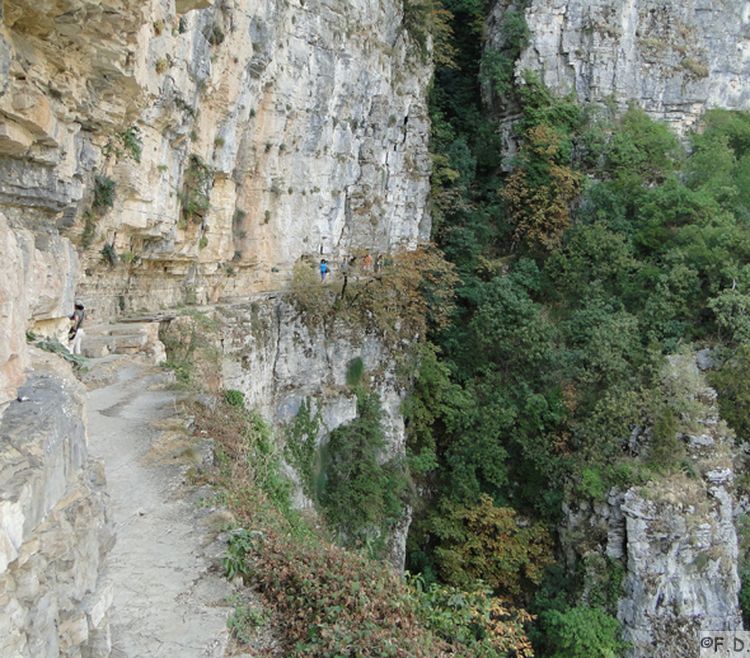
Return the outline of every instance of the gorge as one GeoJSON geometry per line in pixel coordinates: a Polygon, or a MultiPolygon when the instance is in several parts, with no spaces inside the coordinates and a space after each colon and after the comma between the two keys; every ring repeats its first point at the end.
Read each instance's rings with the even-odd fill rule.
{"type": "MultiPolygon", "coordinates": [[[[125,507],[109,498],[107,479],[117,452],[105,440],[127,404],[169,399],[149,421],[175,424],[182,464],[168,487],[225,524],[196,542],[226,549],[210,569],[226,571],[229,595],[219,608],[229,624],[208,655],[193,646],[183,655],[624,656],[699,656],[698,632],[741,630],[750,606],[747,590],[747,404],[750,171],[750,6],[747,2],[571,0],[174,0],[4,0],[0,39],[0,654],[11,656],[130,656],[108,570],[125,507]],[[86,305],[82,360],[64,348],[75,299],[86,305]],[[96,402],[119,383],[130,392],[120,402],[96,402]],[[325,257],[332,276],[322,283],[316,266],[325,257]]],[[[143,426],[143,439],[155,455],[164,436],[143,426]]],[[[153,645],[142,655],[170,655],[153,645]]]]}

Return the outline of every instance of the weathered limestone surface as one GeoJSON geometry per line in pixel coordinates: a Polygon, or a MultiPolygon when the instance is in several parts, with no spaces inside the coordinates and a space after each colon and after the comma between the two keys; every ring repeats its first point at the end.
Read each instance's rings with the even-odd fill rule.
{"type": "Polygon", "coordinates": [[[29,399],[11,403],[0,423],[0,599],[0,655],[35,658],[59,656],[107,656],[110,649],[108,612],[112,597],[111,590],[100,574],[104,559],[113,542],[114,533],[107,514],[103,467],[88,458],[84,421],[82,388],[56,358],[36,354],[34,373],[20,389],[20,394],[29,399]]]}
{"type": "Polygon", "coordinates": [[[72,312],[74,284],[78,271],[78,259],[73,246],[53,229],[41,230],[35,233],[18,227],[11,227],[5,217],[0,213],[0,318],[0,411],[5,403],[15,398],[17,386],[23,381],[25,368],[29,365],[26,344],[26,330],[32,329],[51,334],[58,332],[66,317],[72,312]]]}
{"type": "MultiPolygon", "coordinates": [[[[355,359],[362,358],[365,379],[380,398],[383,410],[383,423],[386,439],[383,461],[405,455],[405,431],[401,405],[406,392],[405,383],[398,380],[394,355],[377,334],[365,327],[351,325],[332,318],[321,323],[306,322],[292,304],[280,296],[273,295],[247,304],[220,305],[206,311],[212,329],[188,316],[175,319],[165,333],[165,341],[189,341],[195,330],[214,343],[219,371],[216,383],[226,389],[235,389],[244,393],[247,407],[257,409],[274,428],[277,440],[284,442],[284,429],[294,418],[303,402],[309,401],[313,415],[319,413],[321,419],[317,439],[318,447],[326,441],[330,431],[356,418],[356,397],[347,382],[348,365],[355,359]]],[[[390,538],[390,560],[399,568],[403,568],[409,518],[405,518],[390,538]]],[[[313,502],[304,495],[298,476],[290,466],[289,474],[296,483],[295,504],[301,508],[312,508],[313,502]]]]}
{"type": "Polygon", "coordinates": [[[693,405],[681,437],[687,449],[687,462],[696,475],[674,474],[640,487],[611,492],[606,502],[571,506],[566,509],[566,522],[560,533],[570,563],[598,554],[623,563],[625,575],[618,613],[627,640],[633,644],[630,658],[648,658],[657,655],[667,658],[697,658],[700,649],[696,640],[699,630],[730,630],[743,628],[738,599],[740,583],[737,571],[738,543],[735,521],[737,503],[733,483],[735,475],[733,438],[718,415],[715,390],[709,388],[691,357],[681,356],[670,359],[675,382],[689,381],[693,405]]]}
{"type": "Polygon", "coordinates": [[[292,264],[303,254],[337,257],[360,248],[378,251],[413,247],[430,236],[426,200],[429,185],[428,124],[425,95],[431,73],[402,25],[401,1],[296,0],[286,3],[231,0],[177,2],[118,0],[104,4],[87,0],[8,0],[0,36],[0,112],[0,210],[26,225],[53,222],[86,245],[84,298],[104,316],[126,308],[148,309],[278,288],[289,278],[292,264]],[[91,209],[97,174],[116,182],[113,208],[91,209]],[[100,249],[109,243],[120,257],[112,269],[101,262],[100,249]]]}
{"type": "MultiPolygon", "coordinates": [[[[655,118],[667,121],[681,134],[692,127],[706,109],[715,107],[741,109],[750,108],[750,91],[745,83],[750,73],[750,8],[746,2],[702,0],[687,0],[682,2],[650,0],[531,0],[525,13],[532,39],[515,66],[518,78],[527,70],[538,72],[546,85],[560,93],[574,92],[581,101],[613,103],[623,110],[632,100],[655,118]]],[[[499,26],[510,1],[499,0],[490,17],[488,43],[492,46],[503,42],[499,26]]]]}

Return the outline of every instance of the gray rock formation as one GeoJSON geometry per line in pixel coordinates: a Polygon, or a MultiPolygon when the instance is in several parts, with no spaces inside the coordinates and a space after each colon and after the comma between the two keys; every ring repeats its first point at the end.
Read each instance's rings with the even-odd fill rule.
{"type": "Polygon", "coordinates": [[[112,590],[101,577],[103,563],[115,535],[108,519],[102,466],[88,458],[83,413],[82,389],[55,357],[35,355],[35,372],[19,391],[26,401],[13,402],[0,421],[0,598],[0,655],[34,658],[50,656],[108,656],[110,648],[108,611],[112,600],[112,590]]]}
{"type": "MultiPolygon", "coordinates": [[[[526,70],[536,71],[547,86],[561,94],[572,92],[583,102],[613,103],[621,109],[634,101],[654,118],[666,121],[681,133],[692,127],[708,107],[744,109],[750,107],[750,93],[745,82],[750,74],[750,10],[745,2],[698,0],[671,2],[652,0],[532,0],[525,13],[532,39],[515,65],[518,78],[526,70]]],[[[490,19],[488,44],[495,47],[501,40],[499,27],[509,2],[502,0],[495,5],[490,19]]]]}
{"type": "MultiPolygon", "coordinates": [[[[427,88],[431,70],[403,26],[401,0],[295,0],[285,3],[238,0],[112,0],[7,0],[0,10],[0,302],[0,414],[7,407],[5,422],[31,426],[36,406],[13,402],[32,365],[25,333],[29,330],[63,339],[75,292],[87,304],[87,323],[106,322],[123,310],[146,310],[231,297],[247,299],[260,291],[282,289],[301,256],[338,258],[357,251],[385,252],[412,248],[429,237],[427,88]]],[[[38,442],[26,464],[12,442],[7,445],[9,463],[0,473],[3,578],[8,583],[0,603],[2,655],[103,655],[107,650],[106,592],[96,585],[106,538],[95,539],[89,527],[104,523],[104,500],[90,481],[80,405],[69,400],[70,373],[35,374],[28,386],[43,378],[71,426],[43,426],[26,438],[38,442]],[[78,505],[77,492],[95,492],[78,505]]],[[[352,337],[335,341],[303,335],[301,325],[279,326],[274,305],[263,305],[275,324],[264,334],[253,334],[253,351],[244,368],[227,366],[227,376],[275,421],[287,420],[306,395],[318,396],[326,427],[331,428],[353,416],[354,400],[339,389],[347,362],[361,345],[352,337]],[[324,394],[298,369],[326,367],[324,394]],[[308,341],[303,351],[292,349],[297,340],[308,341]]],[[[403,451],[403,428],[391,357],[368,337],[362,347],[367,367],[383,372],[376,383],[387,410],[391,453],[403,451]]],[[[137,334],[112,327],[88,347],[89,354],[158,344],[150,330],[137,334]]],[[[242,350],[235,334],[227,342],[227,364],[242,350]]],[[[251,307],[235,323],[244,332],[256,320],[251,307]]]]}
{"type": "MultiPolygon", "coordinates": [[[[281,296],[273,296],[246,304],[220,305],[207,311],[209,320],[197,321],[188,316],[176,319],[164,333],[166,342],[187,341],[197,331],[212,344],[221,374],[217,383],[223,388],[238,390],[244,394],[247,407],[259,411],[274,429],[277,440],[284,443],[286,428],[292,421],[303,403],[310,405],[311,415],[319,417],[316,445],[320,447],[334,429],[356,418],[356,397],[347,382],[348,365],[355,359],[362,359],[364,379],[379,396],[383,411],[383,427],[386,440],[382,461],[405,455],[405,429],[400,407],[406,391],[404,382],[399,380],[394,353],[374,330],[332,318],[319,322],[302,317],[295,307],[281,296]]],[[[411,516],[408,510],[406,516],[388,539],[391,562],[399,569],[404,569],[405,543],[411,516]]],[[[313,509],[313,502],[305,493],[299,474],[290,465],[288,473],[295,484],[295,505],[302,509],[313,509]]]]}
{"type": "Polygon", "coordinates": [[[627,641],[632,643],[631,658],[681,658],[698,656],[698,631],[743,629],[739,606],[738,543],[735,521],[737,503],[733,486],[735,449],[732,435],[718,416],[715,391],[707,386],[693,358],[681,356],[672,358],[666,386],[672,385],[671,394],[685,393],[688,404],[683,416],[681,437],[686,449],[685,470],[624,491],[612,491],[607,501],[591,505],[587,503],[566,509],[566,523],[560,532],[569,562],[586,561],[593,553],[621,562],[625,570],[618,613],[627,641]]]}
{"type": "Polygon", "coordinates": [[[429,129],[425,97],[430,70],[402,25],[401,1],[322,1],[277,3],[225,0],[177,3],[177,11],[163,2],[118,1],[103,7],[87,0],[8,1],[0,37],[7,75],[0,101],[0,205],[11,219],[28,224],[53,221],[87,248],[83,256],[85,297],[106,316],[124,308],[152,308],[281,288],[301,254],[337,257],[360,248],[381,251],[410,248],[429,237],[430,223],[426,207],[430,162],[427,147],[429,129]],[[98,177],[115,182],[113,206],[93,205],[98,177]],[[101,262],[100,249],[111,244],[118,268],[101,262]]]}

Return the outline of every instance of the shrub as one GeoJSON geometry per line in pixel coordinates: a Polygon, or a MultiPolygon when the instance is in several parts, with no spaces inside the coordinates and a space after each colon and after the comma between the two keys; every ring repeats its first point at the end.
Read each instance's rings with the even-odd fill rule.
{"type": "Polygon", "coordinates": [[[348,386],[355,387],[361,382],[364,372],[364,364],[361,357],[357,357],[349,361],[347,365],[346,381],[348,386]]]}
{"type": "Polygon", "coordinates": [[[407,587],[393,571],[383,565],[336,547],[312,543],[293,542],[277,536],[269,536],[251,557],[249,566],[253,581],[262,593],[268,606],[273,608],[283,624],[283,655],[293,658],[329,658],[335,656],[434,658],[452,655],[467,656],[461,649],[454,654],[447,645],[423,627],[419,619],[416,599],[407,587]]]}
{"type": "Polygon", "coordinates": [[[420,576],[410,578],[407,573],[407,581],[415,587],[419,601],[419,615],[427,627],[452,646],[462,649],[462,655],[468,658],[505,658],[510,655],[519,658],[532,658],[534,653],[523,628],[534,619],[525,610],[515,608],[507,601],[493,596],[490,588],[480,587],[466,592],[454,587],[434,584],[427,587],[420,576]]]}
{"type": "Polygon", "coordinates": [[[115,246],[111,243],[106,243],[102,248],[100,252],[103,260],[111,267],[116,266],[119,260],[115,246]]]}
{"type": "Polygon", "coordinates": [[[613,658],[620,655],[628,646],[620,640],[620,626],[618,621],[600,608],[574,607],[563,611],[554,610],[543,613],[540,618],[550,649],[550,658],[613,658]]]}
{"type": "Polygon", "coordinates": [[[432,39],[433,50],[432,59],[436,64],[444,66],[452,66],[456,50],[452,42],[453,31],[451,24],[452,14],[443,8],[439,0],[403,0],[403,21],[405,27],[417,46],[423,58],[429,56],[428,47],[429,40],[432,39]]]}
{"type": "Polygon", "coordinates": [[[193,154],[189,157],[188,164],[183,175],[183,186],[180,195],[180,199],[182,206],[182,217],[184,221],[200,224],[203,220],[209,208],[210,192],[213,185],[213,170],[197,155],[193,154]]]}
{"type": "Polygon", "coordinates": [[[103,175],[96,175],[95,181],[93,207],[95,210],[102,211],[113,206],[115,197],[115,181],[108,177],[103,175]]]}
{"type": "Polygon", "coordinates": [[[538,523],[521,523],[516,511],[511,508],[495,506],[490,497],[483,494],[478,504],[471,506],[447,504],[433,523],[434,532],[442,540],[435,552],[441,575],[445,582],[466,588],[481,579],[496,591],[505,595],[517,596],[539,584],[546,566],[552,563],[552,538],[545,527],[538,523]]]}
{"type": "Polygon", "coordinates": [[[718,369],[708,373],[708,379],[711,385],[717,390],[720,415],[730,426],[741,441],[750,440],[750,378],[746,377],[750,369],[750,344],[742,344],[735,350],[730,352],[718,369]]]}
{"type": "MultiPolygon", "coordinates": [[[[140,163],[142,152],[142,139],[140,129],[136,126],[131,126],[108,140],[107,144],[102,149],[105,156],[109,157],[113,154],[118,158],[122,156],[123,152],[133,159],[135,162],[140,163]]],[[[158,70],[161,61],[169,63],[165,60],[159,60],[156,65],[158,70]]]]}
{"type": "Polygon", "coordinates": [[[245,397],[242,392],[237,390],[230,389],[223,392],[223,396],[224,400],[229,406],[238,408],[243,409],[245,405],[245,397]]]}
{"type": "Polygon", "coordinates": [[[403,464],[397,460],[381,463],[385,439],[382,426],[382,412],[378,395],[361,389],[357,392],[357,418],[349,423],[333,430],[321,452],[321,479],[317,496],[326,519],[337,532],[340,541],[347,546],[364,547],[376,554],[382,553],[387,530],[403,516],[405,500],[409,494],[409,478],[403,464]]]}
{"type": "MultiPolygon", "coordinates": [[[[262,593],[265,608],[273,613],[274,623],[285,629],[280,639],[280,655],[291,657],[326,658],[339,655],[416,658],[435,658],[467,655],[459,648],[455,653],[421,623],[417,613],[417,600],[412,590],[387,566],[332,545],[314,534],[288,506],[288,501],[276,495],[276,486],[270,486],[279,475],[280,462],[273,443],[255,416],[223,401],[211,408],[196,413],[195,435],[212,437],[216,443],[216,466],[204,476],[215,486],[242,526],[257,528],[253,531],[239,529],[231,532],[223,569],[229,577],[240,576],[262,593]]],[[[237,618],[232,630],[248,631],[248,625],[237,618]]]]}
{"type": "Polygon", "coordinates": [[[293,420],[286,429],[286,443],[284,453],[288,461],[297,471],[300,477],[303,490],[307,496],[313,498],[315,494],[314,485],[316,478],[319,474],[320,468],[317,457],[317,439],[322,417],[319,409],[313,414],[311,400],[307,397],[301,404],[299,409],[293,420]]]}

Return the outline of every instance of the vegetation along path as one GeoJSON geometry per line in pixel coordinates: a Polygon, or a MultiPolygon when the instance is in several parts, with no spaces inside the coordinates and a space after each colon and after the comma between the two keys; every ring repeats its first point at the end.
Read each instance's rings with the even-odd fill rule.
{"type": "Polygon", "coordinates": [[[187,464],[201,458],[198,451],[188,443],[185,421],[177,414],[177,395],[169,386],[168,372],[135,361],[118,359],[93,360],[91,371],[101,378],[89,384],[88,404],[90,453],[104,461],[118,538],[109,558],[109,575],[114,585],[113,634],[113,657],[118,658],[135,658],[223,656],[228,642],[227,626],[229,585],[215,566],[223,548],[211,528],[217,522],[207,510],[201,510],[186,499],[183,484],[187,464]]]}

